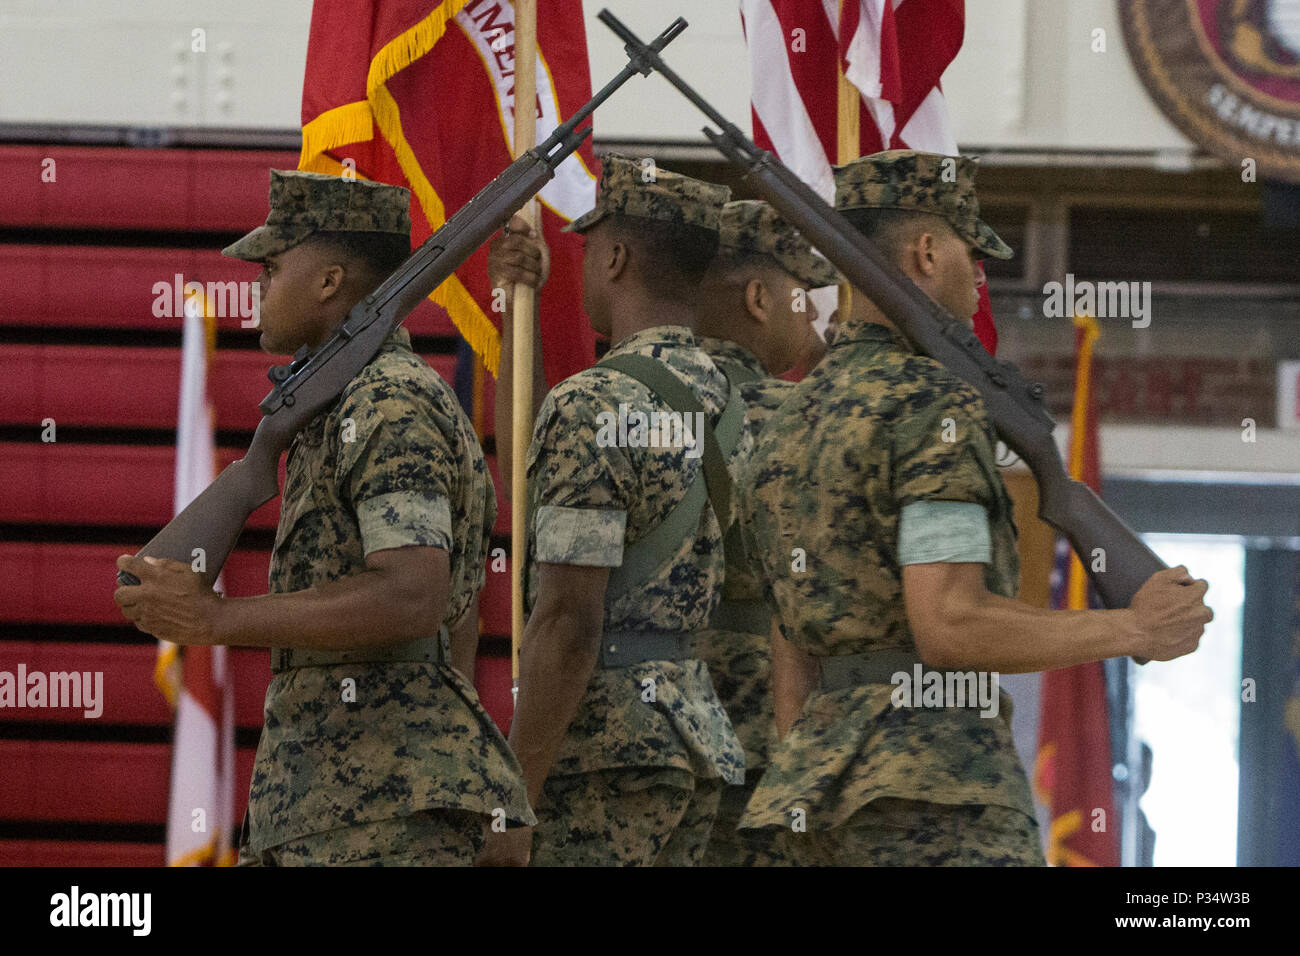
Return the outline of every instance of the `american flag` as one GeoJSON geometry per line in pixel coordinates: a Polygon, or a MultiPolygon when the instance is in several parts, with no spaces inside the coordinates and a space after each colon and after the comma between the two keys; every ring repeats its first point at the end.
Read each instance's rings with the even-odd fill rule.
{"type": "MultiPolygon", "coordinates": [[[[964,0],[741,0],[741,17],[750,55],[753,135],[756,145],[774,153],[798,176],[830,202],[834,192],[831,166],[838,161],[838,85],[841,72],[860,94],[856,156],[888,149],[908,148],[954,156],[958,150],[940,78],[961,48],[964,34],[964,0]]],[[[997,346],[986,289],[982,289],[974,330],[991,353],[997,346]]]]}
{"type": "Polygon", "coordinates": [[[837,63],[860,93],[859,156],[891,148],[911,148],[950,154],[957,150],[939,79],[960,48],[964,31],[964,0],[757,0],[741,0],[742,21],[750,51],[754,140],[762,148],[772,150],[797,174],[828,200],[834,198],[830,166],[837,159],[837,63]]]}

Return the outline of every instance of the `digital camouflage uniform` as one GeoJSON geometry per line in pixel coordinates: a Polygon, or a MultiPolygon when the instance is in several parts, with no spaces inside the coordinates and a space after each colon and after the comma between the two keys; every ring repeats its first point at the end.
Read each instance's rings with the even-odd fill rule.
{"type": "MultiPolygon", "coordinates": [[[[761,607],[771,618],[759,579],[747,565],[727,565],[723,591],[723,602],[708,628],[698,634],[695,653],[708,664],[713,683],[745,751],[746,773],[744,784],[725,788],[703,863],[712,866],[788,865],[794,862],[782,831],[735,829],[767,763],[767,752],[777,742],[770,685],[770,620],[762,625],[746,619],[761,607]],[[720,611],[733,607],[752,610],[733,619],[718,616],[720,611]]],[[[742,258],[747,255],[768,257],[809,288],[835,284],[839,277],[830,263],[813,253],[807,242],[764,201],[745,200],[728,203],[723,209],[720,228],[720,247],[742,258]]],[[[732,378],[746,379],[739,388],[746,407],[746,429],[754,439],[789,393],[794,383],[770,376],[759,359],[744,347],[730,340],[699,336],[700,347],[732,378]]]]}
{"type": "MultiPolygon", "coordinates": [[[[816,658],[888,650],[916,653],[903,599],[899,543],[900,512],[913,502],[975,503],[984,510],[989,541],[984,583],[992,593],[1015,597],[1018,569],[1011,504],[995,462],[996,438],[977,392],[929,358],[913,353],[896,332],[875,323],[842,322],[826,357],[767,422],[741,480],[739,498],[744,537],[780,610],[784,637],[816,658]]],[[[1012,741],[1010,697],[1001,692],[998,716],[981,718],[978,708],[893,706],[889,682],[812,693],[790,735],[770,754],[769,765],[741,823],[745,827],[807,827],[798,840],[801,863],[843,864],[1043,864],[1029,786],[1012,741]]],[[[1011,251],[979,220],[969,161],[954,158],[955,181],[943,180],[944,157],[893,150],[836,168],[837,209],[880,205],[936,211],[987,255],[1008,256],[1011,251]]],[[[932,560],[949,560],[939,541],[932,560]]]]}
{"type": "MultiPolygon", "coordinates": [[[[532,823],[520,767],[468,681],[447,663],[419,660],[377,662],[358,650],[355,662],[278,669],[281,651],[272,649],[273,678],[266,694],[264,727],[255,760],[241,862],[275,864],[471,864],[479,847],[484,820],[499,808],[510,821],[532,823]]],[[[369,552],[412,545],[445,549],[449,554],[450,584],[444,623],[452,630],[472,611],[484,581],[488,538],[497,513],[494,491],[479,444],[451,388],[411,349],[409,333],[399,327],[335,402],[298,433],[290,448],[279,523],[269,571],[270,593],[297,592],[361,573],[369,552]]],[[[405,189],[314,174],[273,172],[269,222],[225,251],[227,255],[258,260],[285,250],[318,229],[408,233],[408,193],[405,189]]]]}
{"type": "MultiPolygon", "coordinates": [[[[697,863],[706,845],[722,785],[743,781],[744,755],[701,660],[654,660],[608,670],[598,663],[544,787],[533,844],[533,865],[684,865],[697,863]]],[[[699,475],[701,458],[687,447],[621,447],[600,437],[600,413],[669,411],[669,406],[628,375],[598,366],[576,374],[553,388],[539,410],[527,463],[533,529],[529,544],[531,607],[536,597],[536,562],[617,568],[626,549],[664,519],[699,475]]],[[[638,593],[606,593],[604,630],[688,631],[702,627],[717,600],[723,574],[721,527],[711,508],[702,509],[696,533],[686,536],[672,557],[638,593]]],[[[606,156],[596,207],[572,225],[583,231],[615,209],[629,216],[698,224],[714,229],[727,190],[661,170],[647,183],[641,165],[622,157],[606,156]]],[[[608,355],[643,354],[662,360],[693,391],[713,421],[729,398],[727,382],[683,326],[663,326],[640,331],[615,344],[608,355]]],[[[749,449],[744,435],[732,461],[749,449]]]]}

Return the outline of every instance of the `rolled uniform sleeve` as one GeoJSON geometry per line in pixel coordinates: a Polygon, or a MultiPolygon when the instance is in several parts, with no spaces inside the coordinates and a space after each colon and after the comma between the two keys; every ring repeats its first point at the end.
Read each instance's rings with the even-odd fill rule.
{"type": "Polygon", "coordinates": [[[553,391],[541,408],[529,453],[528,468],[529,482],[534,508],[534,559],[539,562],[600,567],[619,567],[622,563],[629,504],[638,480],[624,449],[601,439],[599,411],[571,381],[553,391]]]}
{"type": "Polygon", "coordinates": [[[900,516],[898,564],[902,565],[952,562],[990,563],[991,558],[991,543],[986,512],[982,506],[967,502],[923,500],[911,503],[903,508],[900,516]]]}
{"type": "Polygon", "coordinates": [[[538,507],[535,524],[536,558],[540,562],[601,567],[616,567],[621,565],[626,524],[626,512],[608,509],[599,510],[549,505],[538,507]]]}
{"type": "Polygon", "coordinates": [[[391,389],[376,395],[363,387],[344,398],[337,476],[340,488],[355,510],[364,553],[408,546],[425,546],[452,550],[452,528],[448,476],[456,474],[456,465],[448,440],[418,396],[391,389]]]}
{"type": "Polygon", "coordinates": [[[977,393],[964,383],[904,417],[894,429],[891,466],[894,495],[900,510],[897,559],[900,565],[939,562],[967,562],[988,563],[993,559],[988,513],[1000,505],[1000,479],[996,473],[995,439],[977,393]]]}

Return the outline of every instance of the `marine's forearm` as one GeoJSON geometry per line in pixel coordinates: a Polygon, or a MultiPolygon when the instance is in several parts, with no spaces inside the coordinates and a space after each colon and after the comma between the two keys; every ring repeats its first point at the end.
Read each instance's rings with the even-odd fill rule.
{"type": "Polygon", "coordinates": [[[774,617],[772,625],[771,642],[771,687],[776,727],[779,738],[784,738],[796,722],[809,695],[814,691],[818,678],[817,662],[804,651],[787,642],[780,632],[779,625],[774,617]]]}
{"type": "Polygon", "coordinates": [[[302,591],[225,599],[218,604],[214,643],[233,646],[343,650],[389,646],[436,635],[444,611],[445,595],[439,600],[432,587],[417,595],[384,570],[368,569],[358,574],[302,591]]]}
{"type": "Polygon", "coordinates": [[[938,659],[926,663],[949,669],[974,669],[1004,673],[1023,673],[1057,669],[1129,654],[1134,646],[1135,619],[1132,610],[1045,610],[994,594],[988,594],[958,620],[951,622],[938,659]]]}
{"type": "Polygon", "coordinates": [[[558,609],[551,613],[534,612],[528,623],[520,653],[520,692],[508,740],[523,769],[530,802],[536,805],[570,725],[574,719],[596,665],[600,634],[598,625],[594,634],[584,616],[558,609]]]}

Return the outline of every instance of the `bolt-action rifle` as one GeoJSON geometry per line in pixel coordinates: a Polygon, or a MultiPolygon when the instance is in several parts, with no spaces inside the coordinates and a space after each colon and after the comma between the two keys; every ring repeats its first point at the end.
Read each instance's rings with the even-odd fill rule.
{"type": "Polygon", "coordinates": [[[598,16],[625,43],[630,55],[641,57],[717,125],[718,130],[704,128],[704,133],[728,160],[747,170],[747,177],[767,201],[889,318],[915,350],[934,359],[978,391],[1001,440],[1027,464],[1039,484],[1039,516],[1068,538],[1105,605],[1111,608],[1125,608],[1145,581],[1166,566],[1134,532],[1084,484],[1069,477],[1053,437],[1054,421],[1044,407],[1044,387],[1028,381],[1012,363],[993,359],[970,330],[932,300],[845,219],[771,153],[758,148],[671,69],[607,9],[598,16]]]}
{"type": "MultiPolygon", "coordinates": [[[[208,487],[138,552],[138,556],[159,557],[191,563],[197,549],[202,555],[206,583],[213,584],[252,512],[279,493],[277,463],[295,435],[339,396],[347,384],[373,359],[389,335],[417,306],[555,175],[555,168],[585,140],[592,127],[578,128],[593,111],[637,72],[648,76],[653,69],[643,53],[656,54],[688,25],[680,16],[650,44],[628,49],[629,64],[544,141],[515,160],[428,239],[394,273],[354,307],[329,340],[315,350],[300,349],[289,365],[273,366],[267,374],[274,386],[260,405],[263,415],[245,457],[228,465],[208,487]]],[[[119,585],[139,585],[139,580],[127,572],[118,572],[119,585]]]]}

